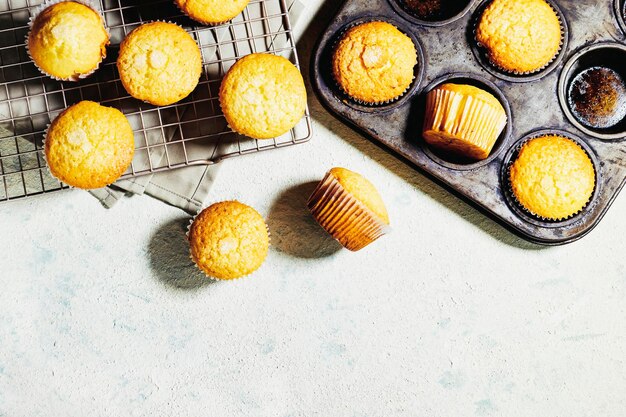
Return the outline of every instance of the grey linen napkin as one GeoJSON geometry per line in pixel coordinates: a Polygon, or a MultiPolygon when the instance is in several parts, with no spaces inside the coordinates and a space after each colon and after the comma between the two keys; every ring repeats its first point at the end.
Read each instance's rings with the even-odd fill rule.
{"type": "MultiPolygon", "coordinates": [[[[221,164],[202,166],[192,166],[118,181],[111,186],[100,189],[89,191],[107,208],[114,206],[122,197],[128,193],[141,195],[145,194],[194,214],[202,208],[204,202],[208,196],[221,164]]],[[[202,159],[211,156],[206,154],[212,150],[190,141],[186,148],[188,155],[190,159],[202,159]]],[[[292,26],[295,26],[305,9],[305,5],[299,0],[288,0],[289,10],[292,26]]],[[[224,39],[228,34],[227,27],[215,28],[217,39],[224,39]]],[[[191,120],[194,112],[186,111],[183,115],[183,120],[191,120]]],[[[166,139],[170,140],[175,133],[174,129],[166,132],[166,139]]],[[[209,55],[204,58],[210,60],[215,57],[216,51],[209,51],[209,55]]],[[[221,147],[228,145],[217,145],[221,147]]]]}

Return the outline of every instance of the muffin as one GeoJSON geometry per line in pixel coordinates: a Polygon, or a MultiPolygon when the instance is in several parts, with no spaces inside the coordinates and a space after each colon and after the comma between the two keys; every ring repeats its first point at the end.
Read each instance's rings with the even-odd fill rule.
{"type": "Polygon", "coordinates": [[[375,187],[366,179],[359,174],[344,168],[337,167],[331,169],[317,187],[309,199],[308,207],[316,221],[332,236],[348,249],[354,251],[358,251],[371,243],[387,232],[389,225],[389,217],[383,201],[375,187]]]}
{"type": "Polygon", "coordinates": [[[45,157],[51,174],[61,181],[71,186],[84,189],[101,188],[114,182],[124,173],[132,161],[134,153],[134,138],[132,129],[127,119],[119,110],[88,101],[81,101],[62,112],[52,123],[46,133],[44,149],[45,157]]]}
{"type": "Polygon", "coordinates": [[[200,50],[193,38],[184,30],[175,24],[162,22],[152,22],[140,26],[131,32],[121,44],[117,65],[122,83],[129,94],[138,99],[159,106],[169,105],[177,102],[188,96],[197,86],[202,70],[202,62],[200,50]]]}
{"type": "Polygon", "coordinates": [[[476,161],[485,159],[489,156],[494,145],[507,123],[507,117],[506,112],[499,100],[491,94],[479,88],[469,85],[448,84],[438,86],[427,94],[426,111],[423,129],[423,138],[428,145],[441,151],[462,158],[476,161]]]}
{"type": "Polygon", "coordinates": [[[505,71],[520,74],[532,73],[543,68],[553,60],[560,50],[562,38],[561,24],[558,16],[554,9],[544,0],[493,0],[484,11],[478,23],[476,30],[476,41],[486,49],[487,56],[493,65],[505,71]]]}
{"type": "Polygon", "coordinates": [[[250,0],[230,0],[225,2],[222,0],[175,0],[178,7],[189,17],[201,23],[208,25],[215,25],[227,22],[235,17],[245,9],[250,0]]]}
{"type": "Polygon", "coordinates": [[[304,114],[306,108],[307,94],[301,73],[290,61],[283,57],[269,54],[249,54],[236,62],[227,73],[220,86],[219,97],[221,108],[228,124],[237,133],[257,139],[270,139],[281,135],[287,132],[297,124],[304,114]]]}
{"type": "Polygon", "coordinates": [[[190,244],[191,257],[199,269],[212,278],[226,280],[241,278],[257,270],[263,263],[267,255],[269,246],[269,235],[266,224],[260,214],[251,207],[236,201],[226,201],[211,205],[196,216],[189,229],[188,237],[190,244]]]}
{"type": "Polygon", "coordinates": [[[517,202],[531,214],[549,220],[562,220],[574,215],[584,208],[591,199],[595,186],[595,172],[593,164],[586,152],[577,144],[570,139],[559,136],[548,135],[529,140],[523,145],[510,168],[509,179],[512,193],[517,202]]]}
{"type": "Polygon", "coordinates": [[[106,47],[109,43],[109,35],[105,27],[103,19],[98,12],[83,4],[71,1],[67,1],[54,4],[39,11],[31,22],[31,26],[27,41],[28,52],[37,67],[45,74],[54,78],[67,81],[76,81],[93,73],[99,66],[106,55],[106,47]]]}
{"type": "Polygon", "coordinates": [[[412,83],[414,76],[414,68],[417,64],[417,54],[415,46],[410,38],[389,23],[376,21],[361,24],[351,28],[345,32],[336,46],[332,59],[332,69],[334,78],[341,90],[358,102],[368,104],[382,104],[398,98],[408,90],[412,83]]]}

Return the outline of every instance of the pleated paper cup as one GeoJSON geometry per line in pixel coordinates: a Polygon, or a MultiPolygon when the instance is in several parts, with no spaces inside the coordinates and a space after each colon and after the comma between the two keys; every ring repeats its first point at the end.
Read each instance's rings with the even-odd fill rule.
{"type": "Polygon", "coordinates": [[[63,81],[76,82],[89,77],[97,71],[106,57],[106,52],[101,55],[101,59],[97,64],[94,69],[86,73],[80,74],[76,74],[67,78],[61,78],[48,73],[39,66],[32,57],[29,46],[29,38],[35,21],[40,14],[46,9],[52,6],[60,3],[71,2],[82,4],[97,13],[107,34],[107,42],[105,47],[110,45],[110,31],[106,24],[106,21],[102,13],[93,2],[86,0],[50,0],[52,1],[47,1],[33,9],[28,25],[29,29],[25,39],[26,50],[29,57],[35,66],[42,74],[51,78],[57,81],[63,81]]]}
{"type": "Polygon", "coordinates": [[[481,160],[488,157],[497,140],[507,123],[506,113],[480,99],[467,95],[443,89],[436,88],[427,95],[426,114],[423,129],[424,140],[431,146],[452,153],[477,160],[481,160]]]}
{"type": "Polygon", "coordinates": [[[310,197],[307,205],[316,221],[334,238],[346,248],[352,251],[357,251],[367,246],[388,232],[389,226],[380,220],[371,210],[345,190],[339,182],[328,172],[310,197]]]}

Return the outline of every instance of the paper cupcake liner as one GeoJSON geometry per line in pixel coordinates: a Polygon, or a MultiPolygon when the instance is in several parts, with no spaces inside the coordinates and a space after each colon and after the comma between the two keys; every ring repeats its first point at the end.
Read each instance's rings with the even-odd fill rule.
{"type": "MultiPolygon", "coordinates": [[[[208,274],[198,266],[191,253],[191,247],[190,245],[189,257],[193,263],[196,269],[209,279],[215,281],[223,281],[234,282],[239,281],[244,278],[247,278],[254,275],[256,273],[262,268],[265,263],[265,260],[258,269],[248,274],[244,275],[240,277],[229,279],[224,279],[215,277],[208,274]]],[[[202,208],[190,219],[187,226],[186,237],[188,242],[190,243],[190,230],[198,215],[202,213],[206,209],[211,206],[218,203],[230,201],[238,201],[236,200],[223,200],[221,201],[213,201],[202,208]]],[[[268,249],[271,248],[271,233],[269,227],[264,219],[265,226],[268,234],[268,249]]]]}
{"type": "Polygon", "coordinates": [[[559,218],[547,218],[539,215],[526,208],[517,198],[513,190],[510,175],[511,168],[523,146],[530,141],[539,138],[551,135],[545,133],[535,136],[530,137],[518,144],[515,149],[512,156],[508,162],[506,168],[506,193],[510,200],[524,213],[533,219],[548,223],[557,223],[569,220],[577,216],[588,208],[594,196],[597,186],[598,171],[593,159],[589,154],[585,148],[580,145],[578,141],[570,136],[566,136],[563,132],[555,133],[555,135],[561,136],[575,143],[587,156],[591,162],[594,170],[594,188],[588,200],[582,208],[571,215],[559,218]]]}
{"type": "Polygon", "coordinates": [[[389,226],[378,219],[374,213],[362,203],[345,191],[339,182],[328,172],[309,198],[307,205],[316,221],[334,238],[345,247],[352,251],[358,251],[376,240],[388,232],[389,226]]]}
{"type": "MultiPolygon", "coordinates": [[[[340,84],[336,78],[333,70],[333,80],[336,88],[349,100],[359,105],[369,107],[380,107],[395,103],[404,97],[411,88],[415,82],[415,67],[414,67],[412,80],[406,89],[399,95],[391,99],[378,102],[367,102],[354,97],[347,92],[340,84]]],[[[393,24],[387,21],[378,19],[373,19],[353,23],[344,28],[335,39],[332,48],[335,52],[339,43],[348,31],[353,28],[363,24],[376,22],[389,23],[406,36],[410,37],[417,54],[417,48],[411,36],[403,32],[393,24]]],[[[419,54],[416,66],[423,65],[423,63],[419,62],[419,54]]]]}
{"type": "MultiPolygon", "coordinates": [[[[498,110],[479,99],[443,89],[436,89],[427,94],[426,111],[426,116],[423,127],[423,131],[431,130],[443,132],[462,138],[470,144],[478,147],[490,153],[506,125],[507,121],[506,113],[503,117],[498,110]],[[457,104],[465,98],[465,104],[462,108],[457,104]]],[[[436,146],[439,144],[430,144],[436,146]]]]}
{"type": "MultiPolygon", "coordinates": [[[[479,23],[483,13],[478,14],[473,23],[473,27],[472,38],[478,47],[481,53],[484,57],[486,61],[493,69],[509,75],[522,76],[527,76],[539,73],[551,65],[560,55],[565,41],[565,28],[563,22],[561,12],[549,1],[545,1],[555,13],[559,22],[561,35],[558,49],[552,58],[544,65],[532,71],[528,71],[522,72],[509,70],[500,66],[496,63],[492,61],[487,52],[487,49],[476,39],[476,35],[479,23]]],[[[482,13],[487,6],[492,2],[488,2],[482,11],[482,13]]]]}
{"type": "Polygon", "coordinates": [[[34,22],[40,13],[47,8],[56,4],[68,2],[75,2],[87,6],[99,15],[107,35],[107,41],[105,48],[110,45],[110,32],[103,14],[98,8],[95,3],[90,0],[50,0],[36,7],[32,11],[28,24],[29,30],[25,37],[25,44],[28,57],[38,70],[44,75],[58,81],[76,82],[89,77],[95,73],[106,58],[106,53],[100,57],[102,58],[97,64],[94,69],[87,73],[75,75],[67,78],[62,78],[52,75],[40,68],[32,57],[29,47],[29,38],[34,22]]]}

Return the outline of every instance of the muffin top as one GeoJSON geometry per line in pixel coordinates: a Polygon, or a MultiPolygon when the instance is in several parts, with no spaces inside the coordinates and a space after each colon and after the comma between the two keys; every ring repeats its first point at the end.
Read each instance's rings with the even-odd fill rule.
{"type": "Polygon", "coordinates": [[[517,73],[525,73],[537,71],[549,63],[557,54],[560,48],[562,34],[560,22],[557,13],[545,0],[493,0],[485,10],[479,21],[476,33],[476,41],[486,48],[488,57],[493,64],[506,71],[517,73]]]}
{"type": "Polygon", "coordinates": [[[223,23],[232,19],[242,12],[248,4],[250,0],[231,0],[227,1],[221,0],[176,0],[178,7],[191,18],[199,22],[206,24],[216,24],[223,23]]]}
{"type": "Polygon", "coordinates": [[[517,158],[510,168],[510,183],[515,197],[520,204],[533,214],[547,219],[558,220],[567,218],[577,213],[589,202],[595,187],[595,170],[589,157],[581,147],[568,138],[557,136],[542,136],[526,142],[522,147],[517,158]]]}
{"type": "Polygon", "coordinates": [[[68,1],[55,4],[46,8],[37,15],[33,22],[28,37],[28,47],[29,53],[36,65],[44,72],[54,77],[66,80],[76,80],[94,71],[106,55],[106,47],[109,43],[109,37],[101,17],[97,12],[86,6],[76,2],[68,1]]]}
{"type": "Polygon", "coordinates": [[[198,84],[202,69],[202,62],[200,50],[193,38],[183,29],[173,23],[157,22],[152,22],[140,26],[131,32],[124,40],[121,45],[117,65],[122,83],[129,94],[138,99],[156,105],[168,105],[178,102],[190,94],[198,84]]]}
{"type": "Polygon", "coordinates": [[[330,170],[330,174],[340,183],[344,190],[361,202],[370,210],[382,221],[386,224],[390,224],[388,213],[384,203],[379,193],[372,183],[361,175],[345,168],[335,167],[330,170]]]}
{"type": "Polygon", "coordinates": [[[301,73],[290,61],[283,57],[274,55],[257,53],[248,55],[236,62],[228,72],[222,81],[219,95],[221,107],[225,117],[231,128],[237,132],[258,139],[269,139],[286,133],[297,124],[304,114],[306,106],[307,94],[301,73]]]}
{"type": "Polygon", "coordinates": [[[392,100],[401,96],[410,86],[414,77],[414,68],[417,64],[417,52],[411,39],[389,23],[383,22],[369,22],[351,28],[342,37],[335,49],[332,62],[333,75],[340,88],[351,97],[359,101],[371,104],[382,103],[392,100]]]}
{"type": "Polygon", "coordinates": [[[208,276],[219,279],[236,279],[247,275],[258,269],[262,264],[267,256],[269,245],[269,236],[265,222],[259,213],[251,207],[236,201],[227,201],[214,204],[202,211],[194,220],[189,231],[189,236],[191,256],[196,265],[208,276]]]}
{"type": "Polygon", "coordinates": [[[51,173],[57,178],[68,185],[84,189],[100,188],[112,183],[122,175],[131,163],[134,153],[134,139],[132,129],[127,119],[119,110],[88,101],[81,101],[62,112],[53,122],[49,128],[45,140],[45,156],[51,173]]]}

